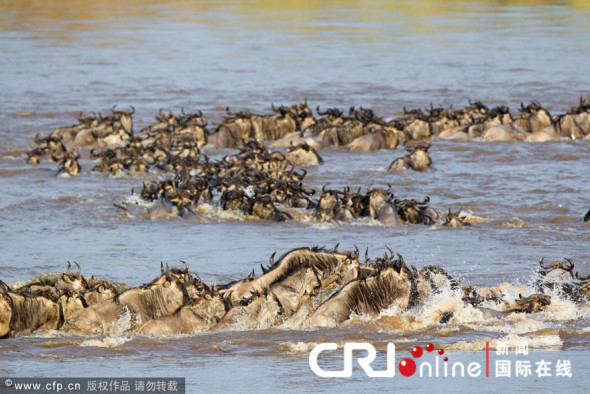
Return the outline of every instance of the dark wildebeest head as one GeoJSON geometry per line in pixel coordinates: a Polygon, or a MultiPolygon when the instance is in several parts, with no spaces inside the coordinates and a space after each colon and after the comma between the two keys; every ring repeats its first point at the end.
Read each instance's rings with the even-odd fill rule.
{"type": "Polygon", "coordinates": [[[410,167],[417,171],[424,171],[428,169],[431,165],[432,161],[428,153],[429,147],[430,149],[430,144],[426,144],[424,145],[416,145],[408,148],[410,153],[409,158],[410,167]]]}
{"type": "Polygon", "coordinates": [[[113,298],[119,294],[115,287],[105,280],[102,280],[95,284],[83,293],[84,298],[88,306],[94,305],[106,300],[113,298]]]}
{"type": "Polygon", "coordinates": [[[394,200],[394,204],[401,219],[407,223],[418,224],[433,224],[438,215],[436,213],[432,208],[429,208],[429,198],[427,195],[422,203],[413,199],[407,200],[394,200]]]}
{"type": "Polygon", "coordinates": [[[458,228],[460,227],[469,225],[469,223],[465,223],[463,218],[461,216],[461,212],[462,208],[461,208],[456,212],[453,213],[449,207],[449,209],[447,215],[443,224],[445,226],[453,228],[458,228]]]}
{"type": "Polygon", "coordinates": [[[71,265],[68,260],[68,267],[66,272],[62,274],[59,281],[55,285],[56,288],[61,289],[66,289],[70,291],[75,294],[80,294],[88,289],[88,285],[85,279],[81,274],[81,269],[80,265],[76,262],[74,262],[78,268],[76,272],[74,273],[71,272],[71,265]]]}
{"type": "Polygon", "coordinates": [[[81,172],[81,168],[78,161],[79,157],[80,157],[78,153],[67,152],[61,159],[61,165],[58,171],[58,174],[66,174],[70,176],[75,176],[81,172]]]}
{"type": "Polygon", "coordinates": [[[76,313],[81,310],[88,306],[85,299],[82,295],[75,293],[68,289],[64,289],[59,297],[55,300],[60,307],[62,316],[62,322],[68,319],[76,313]]]}
{"type": "Polygon", "coordinates": [[[540,130],[552,124],[552,118],[548,111],[537,102],[534,101],[526,107],[521,101],[521,109],[520,107],[521,116],[516,119],[516,124],[527,132],[530,133],[540,130]]]}
{"type": "Polygon", "coordinates": [[[304,103],[296,105],[291,106],[289,110],[297,119],[298,123],[298,131],[303,131],[317,122],[313,114],[306,101],[304,103]]]}
{"type": "Polygon", "coordinates": [[[31,150],[26,152],[27,158],[27,162],[34,165],[39,164],[41,158],[47,155],[48,151],[48,149],[44,147],[40,148],[35,148],[31,150]]]}
{"type": "Polygon", "coordinates": [[[378,217],[378,213],[386,206],[391,205],[394,196],[391,191],[392,187],[389,184],[387,189],[381,188],[372,188],[368,187],[367,191],[369,214],[371,217],[376,218],[378,217]]]}
{"type": "Polygon", "coordinates": [[[544,258],[542,258],[539,263],[540,267],[546,271],[541,273],[545,275],[554,270],[562,270],[568,273],[571,278],[573,278],[573,273],[574,263],[570,259],[564,258],[564,261],[560,262],[556,261],[552,262],[548,265],[544,265],[544,258]]]}
{"type": "Polygon", "coordinates": [[[528,297],[524,298],[519,293],[519,298],[515,300],[517,306],[508,311],[511,312],[518,312],[533,313],[541,311],[545,309],[545,307],[551,304],[551,296],[544,294],[534,294],[528,297]]]}
{"type": "Polygon", "coordinates": [[[460,123],[456,113],[451,109],[445,109],[441,107],[433,107],[432,102],[429,111],[429,121],[431,125],[433,134],[436,135],[440,134],[444,130],[454,127],[459,126],[460,123]]]}
{"type": "Polygon", "coordinates": [[[269,195],[264,195],[262,196],[258,196],[253,199],[250,206],[249,212],[253,217],[265,220],[281,222],[286,221],[294,219],[289,213],[279,210],[272,202],[269,195]]]}

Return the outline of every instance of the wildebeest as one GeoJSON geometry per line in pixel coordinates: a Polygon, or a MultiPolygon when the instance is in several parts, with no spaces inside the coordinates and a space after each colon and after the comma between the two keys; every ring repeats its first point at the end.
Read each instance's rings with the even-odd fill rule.
{"type": "Polygon", "coordinates": [[[231,309],[227,313],[214,328],[215,330],[228,329],[250,330],[255,329],[266,329],[274,326],[284,310],[282,306],[274,293],[266,290],[262,292],[253,292],[250,298],[242,301],[231,309]]]}
{"type": "Polygon", "coordinates": [[[226,314],[225,302],[222,296],[213,288],[206,287],[203,292],[196,297],[191,299],[188,305],[181,308],[172,315],[159,318],[147,322],[137,330],[137,333],[151,335],[167,335],[190,334],[205,330],[211,328],[216,325],[221,318],[226,314]]]}
{"type": "Polygon", "coordinates": [[[404,117],[399,119],[403,127],[403,132],[400,136],[403,142],[410,140],[421,140],[428,139],[432,134],[432,127],[427,116],[419,109],[411,110],[409,111],[404,108],[404,117]]]}
{"type": "Polygon", "coordinates": [[[316,208],[315,216],[317,220],[324,221],[332,220],[341,221],[346,221],[354,218],[353,217],[352,213],[345,203],[342,197],[347,194],[343,191],[328,189],[324,186],[322,189],[322,195],[321,195],[316,208]]]}
{"type": "Polygon", "coordinates": [[[24,331],[32,332],[41,329],[58,329],[63,322],[63,315],[60,305],[49,296],[43,295],[42,293],[34,294],[16,292],[12,290],[5,283],[0,281],[0,292],[2,297],[0,301],[0,337],[13,336],[18,333],[24,331]]]}
{"type": "Polygon", "coordinates": [[[9,336],[15,325],[16,321],[16,315],[14,310],[12,298],[8,295],[11,290],[10,287],[4,283],[5,282],[0,281],[0,338],[4,338],[9,336]]]}
{"type": "Polygon", "coordinates": [[[539,263],[541,268],[548,271],[541,273],[545,275],[549,272],[553,270],[562,270],[568,273],[571,278],[574,278],[573,273],[574,263],[570,259],[564,258],[564,262],[559,262],[555,261],[549,264],[548,266],[544,264],[544,258],[542,258],[539,263]]]}
{"type": "Polygon", "coordinates": [[[461,215],[462,208],[461,210],[461,208],[456,212],[452,212],[450,208],[449,209],[447,215],[444,222],[443,221],[443,226],[446,226],[452,228],[457,228],[470,225],[470,223],[466,223],[461,215]]]}
{"type": "Polygon", "coordinates": [[[248,112],[229,113],[229,107],[227,110],[228,116],[225,117],[223,121],[208,137],[208,145],[215,148],[231,148],[236,147],[247,141],[254,136],[251,118],[252,114],[248,112]]]}
{"type": "Polygon", "coordinates": [[[84,333],[100,333],[111,326],[126,313],[130,314],[132,328],[147,321],[171,314],[189,301],[189,297],[184,284],[188,276],[179,275],[169,270],[163,270],[162,275],[146,285],[126,291],[116,297],[88,307],[80,311],[65,322],[63,329],[84,333]]]}
{"type": "Polygon", "coordinates": [[[427,195],[421,203],[413,199],[397,200],[399,199],[394,199],[394,205],[400,218],[406,223],[431,225],[435,223],[438,218],[438,213],[433,209],[429,207],[430,198],[427,195]]]}
{"type": "Polygon", "coordinates": [[[432,161],[428,153],[430,147],[430,143],[425,145],[406,146],[406,150],[410,153],[405,156],[394,160],[390,165],[388,169],[389,171],[398,172],[404,171],[410,168],[416,171],[425,171],[432,165],[432,161]]]}
{"type": "Polygon", "coordinates": [[[302,143],[295,146],[293,144],[285,155],[286,161],[293,166],[310,166],[323,164],[323,159],[319,155],[317,151],[306,143],[302,143]]]}
{"type": "Polygon", "coordinates": [[[368,127],[366,133],[351,142],[348,146],[350,151],[359,151],[366,152],[384,149],[393,149],[397,147],[399,140],[399,135],[402,133],[400,123],[395,121],[388,124],[379,125],[375,125],[368,127]]]}
{"type": "Polygon", "coordinates": [[[290,265],[290,272],[286,272],[285,276],[277,281],[268,288],[264,289],[261,293],[254,291],[248,299],[242,301],[242,305],[234,306],[221,320],[217,328],[226,328],[234,326],[238,326],[242,329],[265,328],[278,324],[294,314],[307,302],[309,309],[314,310],[310,299],[322,286],[318,273],[310,260],[303,261],[299,257],[297,265],[290,265]]]}
{"type": "Polygon", "coordinates": [[[78,160],[80,156],[76,153],[68,152],[63,157],[61,161],[61,165],[58,171],[58,174],[66,174],[70,176],[75,176],[79,174],[81,170],[80,164],[79,164],[78,160]]]}
{"type": "Polygon", "coordinates": [[[522,102],[520,110],[521,114],[514,122],[515,126],[519,127],[527,133],[531,134],[544,128],[552,124],[552,118],[549,112],[534,100],[532,103],[525,107],[522,102]]]}
{"type": "Polygon", "coordinates": [[[264,291],[285,278],[289,273],[296,272],[303,268],[312,267],[318,274],[321,281],[335,274],[339,275],[344,284],[358,276],[358,255],[354,253],[331,251],[320,248],[299,248],[287,252],[275,263],[273,254],[270,259],[270,266],[263,269],[263,275],[257,278],[250,277],[239,281],[233,282],[219,289],[231,307],[250,298],[252,293],[263,294],[264,291]]]}
{"type": "Polygon", "coordinates": [[[283,106],[276,108],[272,105],[272,110],[276,113],[271,115],[251,115],[253,138],[259,141],[264,141],[281,139],[287,135],[297,131],[301,131],[315,122],[310,110],[306,104],[294,106],[290,108],[283,106]]]}
{"type": "Polygon", "coordinates": [[[373,276],[355,279],[343,287],[329,299],[320,306],[304,323],[304,327],[321,327],[332,326],[348,319],[352,313],[374,315],[395,304],[404,309],[410,305],[412,292],[412,274],[404,264],[392,264],[378,270],[373,276]]]}
{"type": "Polygon", "coordinates": [[[116,288],[109,282],[105,280],[100,282],[91,287],[83,293],[84,300],[88,306],[91,306],[102,302],[103,301],[116,297],[119,293],[116,288]]]}
{"type": "Polygon", "coordinates": [[[588,138],[590,131],[590,102],[587,102],[584,98],[580,97],[579,105],[570,109],[567,113],[557,116],[553,124],[555,133],[562,137],[574,139],[579,139],[588,138]]]}
{"type": "Polygon", "coordinates": [[[551,304],[551,296],[544,294],[533,294],[525,298],[524,299],[520,293],[519,298],[515,300],[516,305],[509,308],[504,312],[511,313],[515,312],[534,313],[539,312],[545,309],[549,305],[551,304]]]}
{"type": "Polygon", "coordinates": [[[31,293],[55,289],[56,293],[65,290],[69,290],[70,292],[79,294],[86,290],[88,287],[86,280],[81,274],[81,268],[78,263],[74,262],[78,268],[75,273],[71,273],[71,264],[68,260],[68,267],[66,272],[58,273],[49,273],[43,274],[24,283],[21,282],[17,284],[13,285],[15,291],[31,293]]]}
{"type": "Polygon", "coordinates": [[[367,193],[368,201],[369,215],[373,218],[388,226],[397,226],[400,222],[401,219],[397,213],[393,203],[393,193],[391,193],[391,185],[387,190],[380,188],[368,188],[367,193]]]}

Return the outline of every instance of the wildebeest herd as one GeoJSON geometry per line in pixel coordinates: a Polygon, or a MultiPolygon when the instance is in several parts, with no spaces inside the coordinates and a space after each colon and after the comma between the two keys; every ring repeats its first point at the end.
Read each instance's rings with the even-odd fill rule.
{"type": "MultiPolygon", "coordinates": [[[[505,106],[490,108],[478,101],[460,109],[435,107],[425,110],[405,110],[402,117],[387,120],[366,108],[350,108],[347,114],[336,108],[317,110],[317,119],[306,103],[273,108],[274,114],[258,115],[246,111],[230,112],[211,130],[201,112],[176,114],[160,112],[155,123],[134,133],[132,111],[111,110],[110,115],[81,116],[77,125],[57,129],[46,136],[35,138],[36,147],[26,153],[28,162],[34,164],[47,157],[60,164],[59,173],[75,176],[81,172],[80,155],[96,162],[92,170],[115,176],[152,173],[157,179],[145,181],[136,196],[149,204],[148,213],[153,218],[162,213],[191,217],[205,204],[258,219],[274,221],[300,220],[343,221],[367,217],[392,226],[404,223],[439,224],[455,228],[470,224],[462,211],[442,213],[429,206],[429,197],[419,200],[395,198],[392,185],[357,188],[312,187],[305,183],[306,167],[324,163],[317,150],[334,146],[353,151],[392,149],[403,143],[409,153],[389,164],[389,171],[426,171],[433,164],[429,154],[431,139],[537,142],[564,139],[590,139],[590,104],[581,98],[579,105],[555,117],[535,101],[514,114],[505,106]],[[213,160],[203,151],[229,147],[238,151],[213,160]]],[[[182,334],[221,329],[261,329],[283,324],[298,328],[331,326],[347,320],[353,315],[376,315],[394,305],[404,310],[420,306],[433,295],[446,289],[459,293],[465,303],[493,317],[515,312],[530,313],[541,311],[551,304],[550,291],[580,304],[590,298],[590,276],[574,275],[572,261],[543,263],[533,294],[511,299],[498,288],[464,287],[439,266],[427,266],[418,271],[392,252],[360,262],[358,249],[341,252],[335,249],[302,248],[289,251],[275,262],[273,253],[268,267],[263,267],[261,277],[253,272],[244,279],[222,285],[206,284],[186,267],[172,268],[162,265],[160,277],[145,285],[135,288],[103,278],[82,276],[79,267],[74,274],[70,265],[65,273],[43,275],[11,287],[0,281],[0,338],[47,329],[82,335],[107,333],[114,326],[124,326],[128,332],[159,335],[182,334]]],[[[443,311],[437,320],[444,323],[453,319],[453,311],[443,311]]],[[[113,204],[122,212],[130,212],[130,201],[113,204]]],[[[590,221],[590,210],[583,220],[590,221]]]]}
{"type": "MultiPolygon", "coordinates": [[[[27,161],[35,165],[44,157],[60,163],[59,173],[75,176],[81,172],[79,151],[87,152],[90,159],[97,162],[92,170],[113,175],[159,173],[159,180],[144,182],[140,195],[145,201],[156,202],[148,214],[176,213],[182,216],[194,214],[201,203],[213,204],[224,210],[231,210],[259,219],[278,221],[295,219],[336,220],[340,221],[363,217],[370,217],[388,225],[403,223],[443,224],[457,226],[464,224],[465,214],[446,215],[428,206],[428,197],[422,202],[412,199],[395,199],[391,187],[368,187],[365,191],[324,187],[316,189],[304,185],[305,170],[295,168],[323,164],[318,150],[330,146],[340,146],[353,151],[371,151],[379,149],[394,149],[402,142],[410,153],[394,160],[389,167],[389,171],[396,172],[408,170],[425,171],[433,164],[428,152],[431,138],[461,140],[479,139],[485,141],[547,141],[561,139],[590,139],[590,103],[581,98],[579,105],[560,115],[553,116],[537,102],[522,107],[514,116],[506,106],[490,108],[478,101],[460,109],[433,107],[427,110],[404,110],[404,115],[390,120],[377,116],[372,109],[351,107],[346,115],[339,109],[316,110],[320,118],[316,119],[307,103],[273,108],[274,114],[259,115],[244,111],[228,112],[215,128],[210,131],[201,111],[178,116],[168,112],[156,115],[156,123],[134,132],[132,115],[134,111],[111,110],[109,115],[80,116],[78,125],[56,129],[45,137],[37,136],[35,142],[37,146],[27,153],[27,161]],[[215,160],[209,158],[202,149],[235,148],[241,152],[215,160]],[[268,146],[272,141],[271,149],[288,149],[284,152],[270,150],[268,146]]],[[[114,204],[118,209],[127,210],[127,203],[114,204]]]]}
{"type": "MultiPolygon", "coordinates": [[[[338,245],[332,249],[304,247],[290,250],[275,261],[273,252],[266,267],[261,265],[262,275],[256,276],[254,270],[245,278],[225,284],[205,284],[195,272],[191,274],[187,262],[182,269],[161,264],[160,276],[143,286],[133,287],[103,278],[82,276],[79,264],[73,273],[69,263],[66,273],[44,274],[25,283],[21,282],[10,286],[0,281],[0,338],[29,334],[38,330],[60,330],[69,335],[94,335],[114,332],[153,335],[193,334],[211,330],[244,329],[264,329],[281,325],[291,328],[309,328],[333,326],[348,320],[355,315],[377,316],[386,309],[397,307],[399,312],[421,307],[432,296],[443,291],[450,291],[462,298],[465,306],[479,309],[485,316],[497,318],[512,313],[534,313],[545,310],[551,302],[550,292],[576,303],[587,303],[590,299],[590,275],[573,274],[574,263],[567,259],[546,264],[542,258],[533,293],[525,297],[505,294],[500,288],[477,288],[465,286],[440,267],[431,265],[418,270],[406,264],[403,258],[389,249],[382,257],[369,258],[367,251],[361,263],[358,248],[338,252],[338,245]]],[[[442,310],[435,320],[442,323],[452,322],[454,312],[442,310]]]]}

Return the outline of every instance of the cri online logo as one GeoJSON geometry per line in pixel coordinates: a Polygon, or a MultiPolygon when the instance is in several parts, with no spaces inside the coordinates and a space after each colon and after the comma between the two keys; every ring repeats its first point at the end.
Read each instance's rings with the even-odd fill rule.
{"type": "MultiPolygon", "coordinates": [[[[337,343],[323,343],[314,347],[309,356],[309,363],[310,367],[315,374],[321,377],[327,377],[346,378],[352,376],[353,364],[353,352],[361,350],[368,354],[362,356],[356,355],[357,362],[369,377],[394,377],[396,372],[395,357],[395,345],[390,342],[387,346],[387,368],[383,371],[375,371],[371,365],[376,357],[376,350],[371,344],[365,343],[346,343],[344,346],[344,365],[342,370],[334,371],[327,371],[321,368],[318,364],[318,358],[321,353],[325,351],[332,351],[338,348],[337,343]]],[[[447,362],[449,357],[443,357],[443,371],[439,371],[441,364],[437,355],[434,363],[424,361],[420,363],[419,376],[439,376],[450,377],[447,362]]],[[[480,363],[476,362],[471,363],[466,367],[460,362],[455,362],[452,367],[452,377],[458,376],[464,377],[466,369],[469,376],[474,377],[480,376],[482,372],[482,367],[480,363]]],[[[411,358],[404,358],[398,365],[399,372],[405,377],[409,377],[415,374],[417,370],[416,362],[411,358]]],[[[421,358],[424,353],[421,346],[414,346],[412,349],[412,356],[417,359],[421,358]]],[[[428,353],[432,353],[435,349],[433,344],[429,343],[424,347],[428,353]]],[[[437,350],[437,354],[441,356],[445,353],[443,348],[437,350]]]]}

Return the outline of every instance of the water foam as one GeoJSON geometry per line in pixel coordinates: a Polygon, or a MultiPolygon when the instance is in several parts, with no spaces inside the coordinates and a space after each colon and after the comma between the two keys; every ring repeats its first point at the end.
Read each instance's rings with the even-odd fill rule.
{"type": "Polygon", "coordinates": [[[84,347],[92,347],[111,348],[118,347],[131,340],[131,338],[124,337],[120,336],[108,336],[101,339],[90,339],[86,340],[79,344],[79,346],[84,347]]]}

